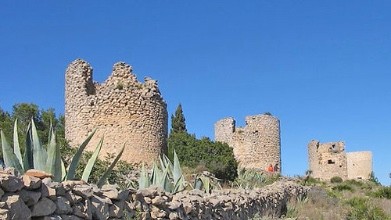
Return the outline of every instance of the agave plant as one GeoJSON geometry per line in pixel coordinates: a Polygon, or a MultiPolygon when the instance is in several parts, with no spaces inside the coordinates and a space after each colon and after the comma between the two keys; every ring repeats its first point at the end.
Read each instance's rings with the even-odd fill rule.
{"type": "Polygon", "coordinates": [[[207,193],[211,193],[212,191],[212,189],[220,189],[222,188],[219,182],[221,180],[217,178],[212,174],[206,171],[204,171],[204,172],[200,174],[196,174],[194,180],[194,184],[193,188],[201,190],[207,193]]]}
{"type": "Polygon", "coordinates": [[[251,189],[264,186],[266,184],[267,180],[266,176],[261,172],[257,170],[253,169],[242,169],[238,171],[238,176],[235,180],[233,184],[238,187],[245,189],[251,189]]]}
{"type": "Polygon", "coordinates": [[[179,160],[175,151],[174,152],[174,163],[171,162],[166,155],[162,154],[159,158],[159,162],[160,166],[155,163],[153,164],[151,176],[145,168],[143,163],[142,168],[138,183],[139,185],[139,189],[147,188],[151,186],[155,186],[163,188],[167,192],[175,193],[183,190],[186,188],[187,184],[183,175],[182,170],[180,166],[179,160]]]}
{"type": "MultiPolygon", "coordinates": [[[[4,163],[6,167],[13,167],[21,174],[30,169],[38,169],[52,174],[54,181],[70,180],[75,179],[76,169],[79,163],[83,151],[97,130],[94,130],[79,147],[76,153],[73,157],[67,169],[65,167],[61,158],[59,145],[56,142],[55,134],[52,126],[50,126],[49,137],[47,147],[47,149],[41,144],[39,139],[34,121],[32,120],[28,127],[26,139],[26,144],[23,158],[21,153],[18,139],[17,120],[15,120],[14,127],[14,144],[13,149],[9,144],[2,130],[1,132],[2,150],[3,151],[4,163]]],[[[102,137],[93,154],[89,160],[83,172],[82,179],[87,182],[90,174],[103,144],[103,139],[102,137]]],[[[98,187],[101,187],[106,181],[110,173],[121,156],[125,146],[123,146],[121,150],[112,163],[97,183],[98,187]]]]}

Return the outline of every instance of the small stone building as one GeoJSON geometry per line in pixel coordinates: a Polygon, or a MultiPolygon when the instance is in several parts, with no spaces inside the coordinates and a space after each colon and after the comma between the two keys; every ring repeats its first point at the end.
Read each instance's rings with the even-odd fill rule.
{"type": "Polygon", "coordinates": [[[265,170],[271,163],[273,166],[278,165],[278,172],[281,172],[281,161],[280,130],[280,123],[277,118],[269,114],[261,114],[263,115],[246,116],[246,125],[243,127],[236,127],[235,120],[232,118],[228,118],[222,119],[215,123],[215,140],[226,143],[233,148],[234,155],[239,163],[239,167],[244,168],[252,168],[265,170]]]}
{"type": "Polygon", "coordinates": [[[102,137],[105,137],[100,155],[104,156],[108,153],[118,153],[120,149],[125,143],[125,150],[122,156],[123,160],[133,163],[145,162],[150,165],[154,160],[158,158],[158,155],[166,150],[167,126],[167,120],[168,118],[166,104],[161,95],[156,81],[146,77],[144,83],[139,82],[136,77],[132,72],[132,67],[120,61],[114,65],[111,75],[104,83],[100,84],[93,81],[93,71],[91,66],[85,60],[77,59],[70,64],[67,69],[65,75],[65,136],[71,145],[75,147],[80,145],[92,130],[97,129],[97,132],[86,149],[92,152],[102,137]]]}
{"type": "Polygon", "coordinates": [[[312,172],[311,177],[318,178],[324,180],[329,180],[333,177],[338,176],[345,180],[348,179],[369,179],[372,171],[372,153],[368,151],[359,152],[355,152],[345,153],[345,146],[344,142],[337,142],[321,143],[316,140],[312,140],[308,145],[309,168],[312,172]]]}

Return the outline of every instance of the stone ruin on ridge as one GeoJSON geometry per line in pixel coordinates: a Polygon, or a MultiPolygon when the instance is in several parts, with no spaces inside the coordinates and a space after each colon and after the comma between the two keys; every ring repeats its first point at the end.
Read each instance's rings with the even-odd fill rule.
{"type": "Polygon", "coordinates": [[[353,152],[345,153],[345,146],[344,142],[337,142],[321,143],[316,140],[312,140],[308,145],[309,166],[309,170],[312,171],[311,176],[317,178],[324,180],[329,180],[333,177],[338,176],[344,180],[351,179],[369,179],[372,172],[372,153],[369,151],[353,152]]]}
{"type": "Polygon", "coordinates": [[[265,170],[271,163],[274,167],[277,163],[279,167],[278,172],[281,172],[281,161],[280,130],[280,123],[279,119],[269,114],[261,114],[263,115],[246,116],[246,126],[242,127],[236,127],[234,118],[224,118],[215,123],[215,140],[226,143],[233,148],[234,155],[239,163],[239,167],[244,168],[251,168],[265,170]]]}
{"type": "Polygon", "coordinates": [[[150,164],[158,157],[158,155],[166,150],[167,124],[168,115],[166,104],[160,93],[156,80],[146,78],[144,83],[139,82],[136,77],[132,72],[132,67],[122,62],[114,63],[112,74],[104,83],[100,84],[93,81],[93,71],[91,66],[85,60],[77,59],[68,66],[65,76],[65,136],[71,146],[79,146],[85,139],[90,132],[97,128],[97,131],[86,150],[93,151],[102,136],[104,136],[104,141],[100,155],[104,156],[108,153],[118,153],[125,143],[125,149],[121,159],[136,164],[143,162],[150,164]]]}

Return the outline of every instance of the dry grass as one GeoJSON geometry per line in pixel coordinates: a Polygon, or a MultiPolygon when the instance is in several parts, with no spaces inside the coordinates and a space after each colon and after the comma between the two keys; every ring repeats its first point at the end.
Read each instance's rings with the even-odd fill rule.
{"type": "Polygon", "coordinates": [[[346,181],[341,183],[332,183],[318,182],[312,183],[312,188],[309,192],[306,199],[298,201],[291,201],[288,206],[287,218],[300,220],[313,219],[322,219],[326,220],[345,219],[391,219],[391,199],[383,198],[377,198],[374,193],[383,187],[370,182],[360,181],[346,181]]]}

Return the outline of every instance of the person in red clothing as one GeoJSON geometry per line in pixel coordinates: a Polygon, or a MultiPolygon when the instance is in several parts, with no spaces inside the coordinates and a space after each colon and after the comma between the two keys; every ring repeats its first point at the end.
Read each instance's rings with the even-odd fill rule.
{"type": "Polygon", "coordinates": [[[271,163],[267,169],[267,171],[272,172],[274,171],[273,165],[271,163]]]}

